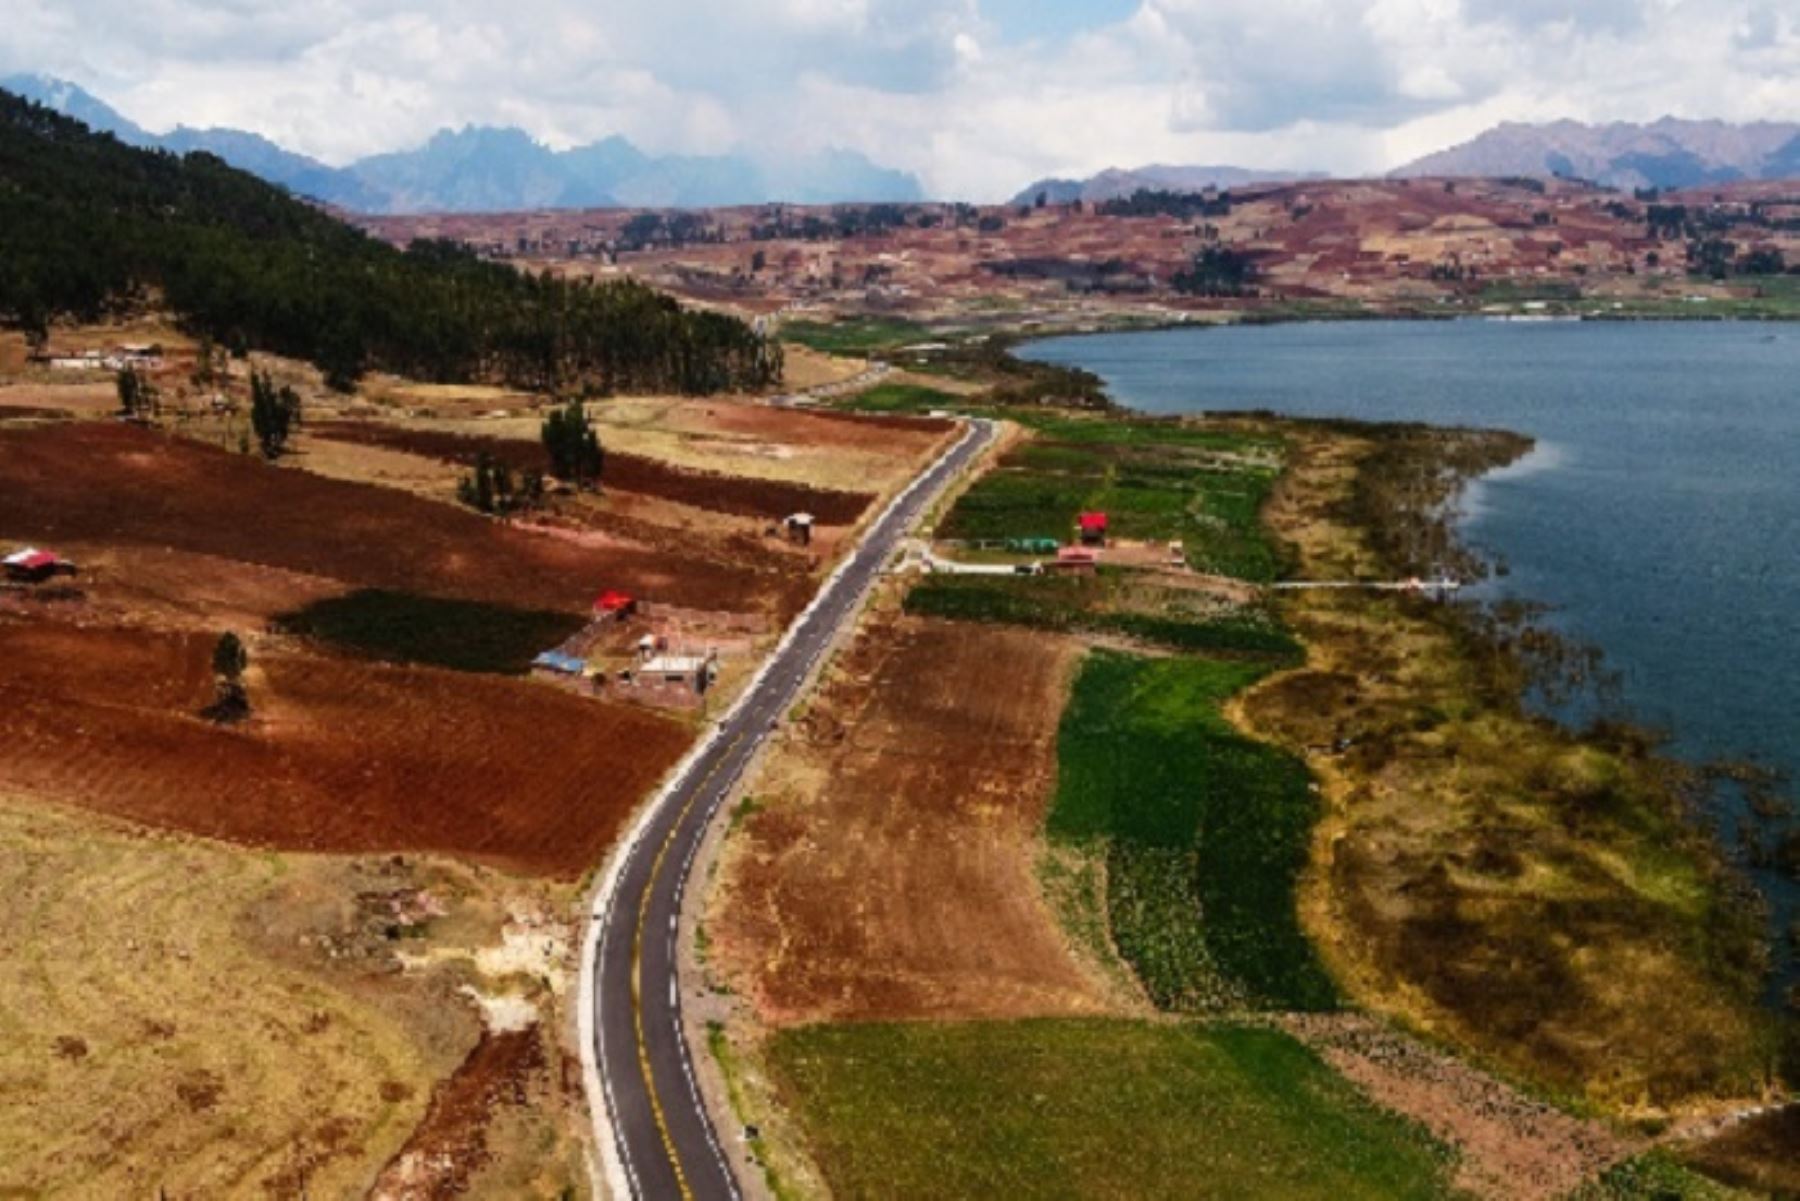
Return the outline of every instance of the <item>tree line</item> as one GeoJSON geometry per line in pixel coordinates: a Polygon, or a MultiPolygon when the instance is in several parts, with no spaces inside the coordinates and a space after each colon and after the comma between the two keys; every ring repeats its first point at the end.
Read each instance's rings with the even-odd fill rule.
{"type": "Polygon", "coordinates": [[[641,390],[699,393],[768,387],[781,379],[781,349],[734,317],[682,308],[673,299],[635,281],[566,280],[490,262],[451,242],[418,242],[402,252],[210,155],[138,150],[10,93],[0,92],[0,320],[41,339],[54,319],[98,320],[112,313],[165,304],[189,330],[239,354],[253,347],[314,363],[340,389],[377,368],[433,382],[495,381],[516,387],[598,393],[641,390]]]}

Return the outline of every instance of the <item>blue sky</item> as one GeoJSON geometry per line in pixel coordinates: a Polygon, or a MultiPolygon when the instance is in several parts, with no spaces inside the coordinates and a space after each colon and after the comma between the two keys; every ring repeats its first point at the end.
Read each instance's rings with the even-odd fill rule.
{"type": "Polygon", "coordinates": [[[1138,0],[979,0],[979,13],[997,26],[1003,39],[1009,42],[1064,38],[1072,34],[1105,27],[1125,20],[1138,8],[1138,0]]]}
{"type": "Polygon", "coordinates": [[[420,143],[438,129],[470,123],[516,125],[559,147],[620,132],[651,151],[705,153],[764,148],[776,154],[844,146],[917,174],[933,194],[982,200],[1005,197],[1034,178],[1155,162],[1216,163],[1354,174],[1382,171],[1508,120],[1652,120],[1661,116],[1788,120],[1800,115],[1800,3],[1775,0],[659,0],[203,0],[0,0],[0,74],[34,70],[76,81],[154,131],[180,123],[248,128],[331,163],[420,143]]]}

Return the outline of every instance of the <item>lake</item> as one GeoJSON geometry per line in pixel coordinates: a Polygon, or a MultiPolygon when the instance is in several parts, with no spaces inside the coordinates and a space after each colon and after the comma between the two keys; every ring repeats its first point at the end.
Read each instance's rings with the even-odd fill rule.
{"type": "MultiPolygon", "coordinates": [[[[1153,414],[1260,408],[1286,414],[1506,428],[1535,437],[1539,448],[1525,460],[1486,478],[1466,498],[1461,528],[1468,542],[1504,559],[1511,572],[1488,589],[1550,604],[1559,630],[1602,648],[1633,717],[1671,732],[1674,752],[1691,760],[1751,758],[1800,778],[1800,325],[1745,323],[1416,322],[1396,321],[1197,328],[1060,338],[1027,345],[1023,357],[1093,370],[1122,404],[1153,414]]],[[[1787,981],[1797,973],[1785,932],[1800,913],[1800,884],[1759,871],[1755,880],[1775,904],[1775,940],[1787,981]]],[[[1719,821],[1731,836],[1740,806],[1724,804],[1719,821]]]]}

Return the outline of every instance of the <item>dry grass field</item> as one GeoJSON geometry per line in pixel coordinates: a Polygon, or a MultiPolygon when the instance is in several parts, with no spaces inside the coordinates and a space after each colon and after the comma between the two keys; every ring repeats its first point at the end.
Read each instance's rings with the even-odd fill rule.
{"type": "MultiPolygon", "coordinates": [[[[450,1075],[481,1040],[481,1022],[459,991],[473,985],[543,1003],[543,987],[518,976],[489,980],[466,955],[498,940],[509,907],[544,902],[534,889],[489,873],[425,861],[274,856],[156,835],[5,794],[0,800],[0,1089],[0,1195],[11,1197],[314,1197],[363,1195],[425,1120],[436,1082],[450,1075]],[[444,954],[442,965],[402,970],[401,952],[444,954]]],[[[529,1170],[556,1188],[583,1183],[570,1129],[560,1111],[511,1115],[530,1129],[490,1140],[488,1173],[497,1179],[529,1170]]]]}
{"type": "MultiPolygon", "coordinates": [[[[604,476],[606,489],[662,499],[709,511],[776,520],[798,511],[812,512],[824,525],[853,524],[875,499],[870,493],[827,490],[804,485],[672,468],[659,460],[614,450],[606,457],[604,476]]],[[[311,428],[314,443],[346,443],[401,451],[427,462],[446,462],[467,467],[484,453],[518,471],[549,470],[549,461],[540,441],[518,438],[506,439],[368,422],[333,422],[311,428]]]]}
{"type": "Polygon", "coordinates": [[[1106,1012],[1111,1002],[1108,987],[1073,954],[1037,881],[1035,867],[1054,764],[1055,732],[1079,648],[1068,640],[1023,631],[885,617],[854,644],[751,789],[755,800],[736,833],[709,918],[710,956],[726,979],[751,997],[762,1020],[779,1023],[840,1019],[1076,1015],[1106,1012]]]}
{"type": "MultiPolygon", "coordinates": [[[[947,425],[916,422],[905,428],[817,411],[782,409],[724,398],[611,398],[589,407],[607,451],[636,455],[688,470],[797,484],[834,491],[885,493],[903,484],[914,472],[915,464],[949,433],[947,425]]],[[[539,437],[539,415],[476,421],[446,421],[449,431],[525,440],[539,437]]]]}

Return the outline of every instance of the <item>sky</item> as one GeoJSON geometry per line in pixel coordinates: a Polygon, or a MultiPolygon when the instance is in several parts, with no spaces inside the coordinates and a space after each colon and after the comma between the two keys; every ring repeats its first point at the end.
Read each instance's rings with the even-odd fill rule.
{"type": "Polygon", "coordinates": [[[558,148],[620,133],[654,153],[803,152],[842,146],[915,173],[933,196],[1000,200],[1036,178],[1157,162],[1375,173],[1469,138],[1503,120],[1800,119],[1800,0],[655,0],[0,0],[0,74],[29,70],[76,81],[148,129],[216,125],[250,129],[330,163],[419,144],[441,127],[517,125],[558,148]]]}

